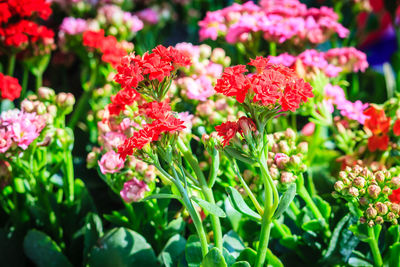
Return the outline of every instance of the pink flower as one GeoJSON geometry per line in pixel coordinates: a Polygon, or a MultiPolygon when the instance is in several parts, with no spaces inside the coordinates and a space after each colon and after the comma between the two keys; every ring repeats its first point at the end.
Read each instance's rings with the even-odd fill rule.
{"type": "Polygon", "coordinates": [[[289,156],[283,153],[278,153],[276,154],[274,159],[275,163],[279,169],[284,169],[286,165],[289,161],[289,156]]]}
{"type": "Polygon", "coordinates": [[[360,51],[353,47],[344,47],[342,48],[337,48],[331,49],[325,53],[325,57],[328,61],[337,66],[341,66],[345,72],[356,72],[360,71],[364,72],[368,68],[369,64],[368,63],[366,54],[360,51]]]}
{"type": "Polygon", "coordinates": [[[193,77],[186,77],[182,78],[177,81],[178,85],[182,86],[183,89],[185,89],[187,97],[190,99],[193,99],[202,101],[206,101],[208,97],[212,96],[214,94],[214,90],[211,81],[208,77],[204,76],[197,77],[195,76],[193,77]]]}
{"type": "Polygon", "coordinates": [[[329,83],[324,88],[325,95],[324,98],[324,103],[327,107],[329,112],[333,114],[334,109],[334,105],[339,106],[340,106],[345,102],[347,101],[343,90],[340,86],[334,85],[333,85],[329,83]]]}
{"type": "Polygon", "coordinates": [[[4,153],[11,147],[12,143],[11,137],[9,133],[4,129],[0,129],[0,153],[4,153]]]}
{"type": "Polygon", "coordinates": [[[341,104],[338,108],[340,111],[341,115],[346,117],[352,120],[356,120],[357,121],[361,124],[363,125],[367,116],[362,112],[368,108],[369,104],[367,103],[363,103],[359,100],[358,100],[354,102],[354,103],[350,101],[346,101],[341,104]]]}
{"type": "Polygon", "coordinates": [[[158,14],[154,9],[150,8],[147,8],[142,10],[135,14],[140,18],[140,19],[146,23],[151,24],[153,25],[158,23],[159,19],[159,15],[158,14]]]}
{"type": "Polygon", "coordinates": [[[313,135],[315,128],[315,124],[312,122],[307,123],[302,129],[301,132],[304,136],[309,136],[313,135]]]}
{"type": "Polygon", "coordinates": [[[88,28],[88,26],[86,20],[79,18],[69,17],[65,17],[67,18],[64,18],[61,25],[60,26],[60,34],[62,33],[70,35],[75,35],[80,34],[87,30],[88,28]]]}
{"type": "Polygon", "coordinates": [[[268,57],[269,61],[269,63],[274,64],[281,64],[287,67],[291,67],[295,62],[296,61],[296,57],[285,52],[286,53],[281,54],[277,56],[270,56],[268,57]]]}
{"type": "Polygon", "coordinates": [[[186,128],[183,131],[187,133],[190,133],[192,126],[192,122],[194,115],[193,115],[186,111],[187,112],[184,112],[178,113],[178,117],[180,120],[184,122],[185,123],[183,123],[186,128]]]}
{"type": "Polygon", "coordinates": [[[226,25],[224,24],[225,22],[225,18],[224,18],[222,10],[212,12],[208,11],[205,18],[197,24],[200,26],[199,34],[200,38],[200,41],[204,40],[209,38],[215,41],[220,33],[225,33],[227,29],[226,25]]]}
{"type": "Polygon", "coordinates": [[[110,131],[112,132],[108,132],[103,135],[102,138],[104,142],[104,147],[107,151],[117,149],[119,145],[123,144],[125,142],[126,138],[127,137],[123,134],[118,132],[110,131]]]}
{"type": "Polygon", "coordinates": [[[127,203],[136,202],[143,198],[146,191],[150,191],[149,187],[147,185],[144,181],[139,181],[138,179],[134,178],[132,180],[125,182],[123,188],[120,192],[120,195],[123,200],[127,203]]]}
{"type": "Polygon", "coordinates": [[[104,154],[98,163],[102,174],[113,173],[117,172],[124,167],[124,160],[120,158],[118,154],[113,150],[110,151],[104,154]]]}

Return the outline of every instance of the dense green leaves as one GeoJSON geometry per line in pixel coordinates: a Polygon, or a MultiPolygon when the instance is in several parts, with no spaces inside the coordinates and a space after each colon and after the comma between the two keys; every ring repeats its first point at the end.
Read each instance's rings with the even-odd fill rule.
{"type": "Polygon", "coordinates": [[[167,267],[169,267],[176,266],[181,254],[183,254],[185,250],[186,240],[181,236],[182,235],[176,234],[169,239],[160,254],[158,258],[163,265],[167,267]]]}
{"type": "Polygon", "coordinates": [[[194,235],[190,235],[188,239],[186,244],[185,251],[186,260],[189,267],[197,267],[201,264],[202,260],[202,256],[201,245],[198,237],[194,235]]]}
{"type": "Polygon", "coordinates": [[[42,267],[72,267],[72,265],[64,255],[59,247],[49,236],[44,233],[40,231],[34,230],[30,230],[27,234],[24,241],[24,252],[37,266],[42,267]]]}
{"type": "Polygon", "coordinates": [[[212,248],[207,254],[202,261],[201,265],[199,266],[204,267],[227,267],[227,265],[223,256],[220,250],[216,248],[212,248]]]}

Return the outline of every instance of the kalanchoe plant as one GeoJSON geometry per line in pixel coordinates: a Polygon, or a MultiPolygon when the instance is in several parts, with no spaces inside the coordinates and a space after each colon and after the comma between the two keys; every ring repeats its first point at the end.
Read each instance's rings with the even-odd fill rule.
{"type": "MultiPolygon", "coordinates": [[[[313,96],[312,87],[302,79],[297,77],[293,71],[281,65],[275,65],[268,63],[268,58],[258,57],[250,61],[249,65],[255,67],[256,73],[245,75],[248,71],[244,65],[233,66],[225,69],[223,75],[217,82],[215,89],[218,93],[234,97],[241,103],[248,117],[242,117],[236,122],[229,121],[214,128],[223,139],[222,144],[223,149],[228,156],[248,163],[253,162],[259,165],[264,186],[264,204],[262,208],[242,178],[240,181],[256,208],[262,223],[261,234],[255,266],[263,266],[266,259],[272,220],[276,211],[283,208],[278,208],[280,201],[277,188],[268,168],[268,151],[269,141],[266,131],[266,127],[270,120],[279,114],[288,111],[294,111],[299,108],[301,103],[313,96]],[[237,134],[241,135],[240,139],[237,134]]],[[[288,190],[289,198],[280,204],[287,207],[294,197],[292,190],[288,190]]],[[[283,160],[278,157],[279,164],[283,167],[283,160]]]]}

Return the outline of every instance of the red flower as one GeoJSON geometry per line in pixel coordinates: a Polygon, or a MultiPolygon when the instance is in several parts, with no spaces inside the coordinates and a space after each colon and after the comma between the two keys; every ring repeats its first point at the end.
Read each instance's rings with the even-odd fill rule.
{"type": "Polygon", "coordinates": [[[269,59],[267,58],[261,57],[263,56],[259,56],[255,58],[257,59],[251,59],[248,65],[252,65],[252,66],[256,67],[256,69],[258,73],[262,73],[267,67],[269,65],[268,63],[269,59]]]}
{"type": "Polygon", "coordinates": [[[234,137],[239,130],[238,123],[229,121],[227,122],[215,127],[216,132],[217,130],[218,135],[222,137],[223,139],[222,145],[224,147],[229,144],[230,140],[234,137]]]}
{"type": "Polygon", "coordinates": [[[224,71],[221,78],[217,80],[217,83],[215,87],[215,91],[223,94],[227,96],[235,96],[239,103],[243,103],[246,97],[249,87],[249,81],[243,73],[247,72],[246,65],[238,65],[231,67],[227,67],[224,71]]]}
{"type": "Polygon", "coordinates": [[[266,106],[277,103],[277,101],[281,98],[283,94],[283,90],[286,84],[286,77],[282,74],[273,70],[269,70],[259,75],[254,75],[251,79],[252,88],[255,93],[253,100],[254,102],[261,101],[262,105],[266,106]]]}
{"type": "Polygon", "coordinates": [[[397,136],[399,136],[400,134],[400,119],[396,120],[396,121],[393,126],[393,133],[397,136]]]}
{"type": "Polygon", "coordinates": [[[171,109],[170,105],[165,101],[161,102],[153,101],[153,102],[142,104],[144,105],[139,106],[140,111],[148,117],[152,119],[160,119],[164,118],[167,113],[170,113],[171,109]]]}
{"type": "Polygon", "coordinates": [[[383,109],[378,109],[372,106],[363,112],[368,117],[364,122],[365,127],[371,131],[373,135],[368,139],[368,148],[372,153],[378,149],[383,151],[387,149],[389,141],[389,138],[387,134],[389,131],[391,118],[386,117],[385,113],[383,109]]]}
{"type": "Polygon", "coordinates": [[[107,107],[108,112],[109,110],[110,115],[119,115],[121,111],[123,111],[125,109],[125,105],[110,103],[107,107]]]}
{"type": "Polygon", "coordinates": [[[122,88],[136,88],[140,82],[144,80],[144,78],[142,74],[143,70],[142,69],[136,61],[135,63],[135,58],[134,53],[130,55],[122,58],[121,63],[122,64],[117,67],[117,74],[115,77],[115,81],[120,84],[122,88]]]}
{"type": "Polygon", "coordinates": [[[0,23],[2,23],[7,22],[12,15],[9,9],[9,7],[7,3],[0,3],[0,23]]]}
{"type": "Polygon", "coordinates": [[[21,89],[22,89],[20,85],[19,84],[17,79],[13,77],[4,75],[5,74],[0,73],[0,84],[1,98],[4,99],[8,99],[11,101],[15,100],[15,99],[20,97],[21,89]]]}
{"type": "Polygon", "coordinates": [[[177,118],[170,112],[164,115],[163,118],[155,120],[150,126],[155,128],[160,133],[166,132],[173,133],[182,130],[186,128],[183,121],[177,118]]]}
{"type": "Polygon", "coordinates": [[[152,141],[156,141],[158,138],[160,133],[158,132],[156,128],[149,126],[147,126],[141,130],[138,131],[133,133],[132,137],[126,140],[123,144],[118,147],[118,153],[122,159],[125,159],[127,155],[132,155],[134,151],[134,149],[142,149],[144,146],[152,141]]]}
{"type": "Polygon", "coordinates": [[[89,30],[84,32],[83,35],[83,45],[90,48],[99,49],[102,45],[102,44],[104,37],[104,31],[105,30],[101,29],[98,31],[93,31],[89,30]]]}
{"type": "Polygon", "coordinates": [[[115,104],[123,105],[132,105],[134,102],[139,96],[139,94],[133,89],[126,89],[119,91],[116,95],[111,97],[111,102],[115,104]]]}
{"type": "Polygon", "coordinates": [[[239,133],[243,136],[243,135],[247,135],[252,131],[256,131],[257,129],[256,125],[255,124],[252,119],[251,119],[247,117],[243,116],[238,120],[237,124],[239,129],[239,133]]]}
{"type": "Polygon", "coordinates": [[[389,200],[393,203],[395,203],[400,204],[400,187],[399,189],[393,190],[391,195],[389,196],[389,200]]]}
{"type": "Polygon", "coordinates": [[[30,17],[34,15],[34,14],[38,14],[40,18],[44,19],[45,21],[51,15],[52,11],[50,7],[50,2],[45,0],[8,0],[9,9],[10,9],[13,14],[18,15],[21,17],[30,17]]]}
{"type": "Polygon", "coordinates": [[[171,62],[169,62],[164,59],[159,55],[155,53],[150,54],[146,53],[145,53],[142,58],[143,62],[143,73],[145,74],[149,74],[149,80],[154,80],[156,79],[161,83],[165,77],[170,76],[172,70],[173,72],[174,68],[171,64],[171,62]]]}

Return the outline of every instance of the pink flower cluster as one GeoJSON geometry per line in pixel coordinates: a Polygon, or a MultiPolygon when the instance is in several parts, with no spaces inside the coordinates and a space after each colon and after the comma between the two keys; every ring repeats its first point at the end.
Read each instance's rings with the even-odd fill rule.
{"type": "Polygon", "coordinates": [[[324,96],[324,105],[327,106],[329,112],[333,113],[334,109],[334,105],[339,110],[341,115],[348,118],[352,120],[358,121],[360,124],[364,124],[365,120],[368,117],[363,113],[365,109],[366,110],[369,105],[368,103],[363,103],[359,100],[352,102],[346,99],[345,94],[343,90],[340,86],[328,84],[324,87],[325,98],[324,96]]]}
{"type": "Polygon", "coordinates": [[[286,53],[276,56],[269,56],[269,62],[275,64],[281,64],[288,67],[294,68],[299,75],[303,77],[311,73],[323,72],[327,77],[337,77],[341,73],[356,72],[360,71],[364,72],[368,66],[366,54],[353,47],[344,47],[342,48],[337,48],[331,49],[325,52],[321,52],[314,49],[308,49],[296,56],[286,53]]]}
{"type": "Polygon", "coordinates": [[[225,60],[225,53],[222,55],[214,55],[217,53],[221,53],[221,51],[217,49],[212,50],[210,46],[203,44],[199,46],[193,45],[189,43],[180,43],[175,46],[175,48],[190,57],[192,64],[189,70],[183,70],[185,75],[182,76],[174,81],[174,83],[188,99],[192,99],[196,100],[205,101],[214,94],[214,86],[217,78],[219,78],[222,73],[224,67],[221,63],[225,60]]]}
{"type": "Polygon", "coordinates": [[[143,23],[137,16],[130,13],[122,10],[119,6],[108,4],[110,5],[105,5],[98,9],[98,13],[96,19],[100,24],[104,24],[118,26],[122,26],[127,27],[131,31],[135,33],[139,31],[143,28],[143,23]]]}
{"type": "Polygon", "coordinates": [[[134,177],[134,178],[124,183],[123,189],[120,191],[120,195],[123,200],[127,203],[136,202],[143,198],[146,191],[150,191],[150,190],[146,183],[142,181],[140,181],[134,177]]]}
{"type": "Polygon", "coordinates": [[[26,150],[31,143],[38,137],[45,126],[45,119],[41,116],[34,113],[28,113],[15,109],[13,110],[5,111],[0,114],[0,153],[4,153],[10,150],[10,149],[18,147],[24,150],[26,150]]]}
{"type": "Polygon", "coordinates": [[[228,43],[244,42],[252,40],[252,34],[258,32],[262,32],[264,37],[267,41],[283,43],[289,41],[296,45],[302,45],[306,43],[319,44],[329,39],[332,35],[336,33],[342,38],[346,37],[350,32],[338,22],[338,16],[331,8],[325,7],[308,9],[305,5],[296,0],[286,1],[279,1],[269,0],[267,1],[261,1],[260,6],[249,1],[242,5],[236,3],[223,9],[207,13],[205,18],[199,22],[200,29],[199,33],[201,41],[208,38],[215,40],[219,37],[224,37],[228,43]]]}

